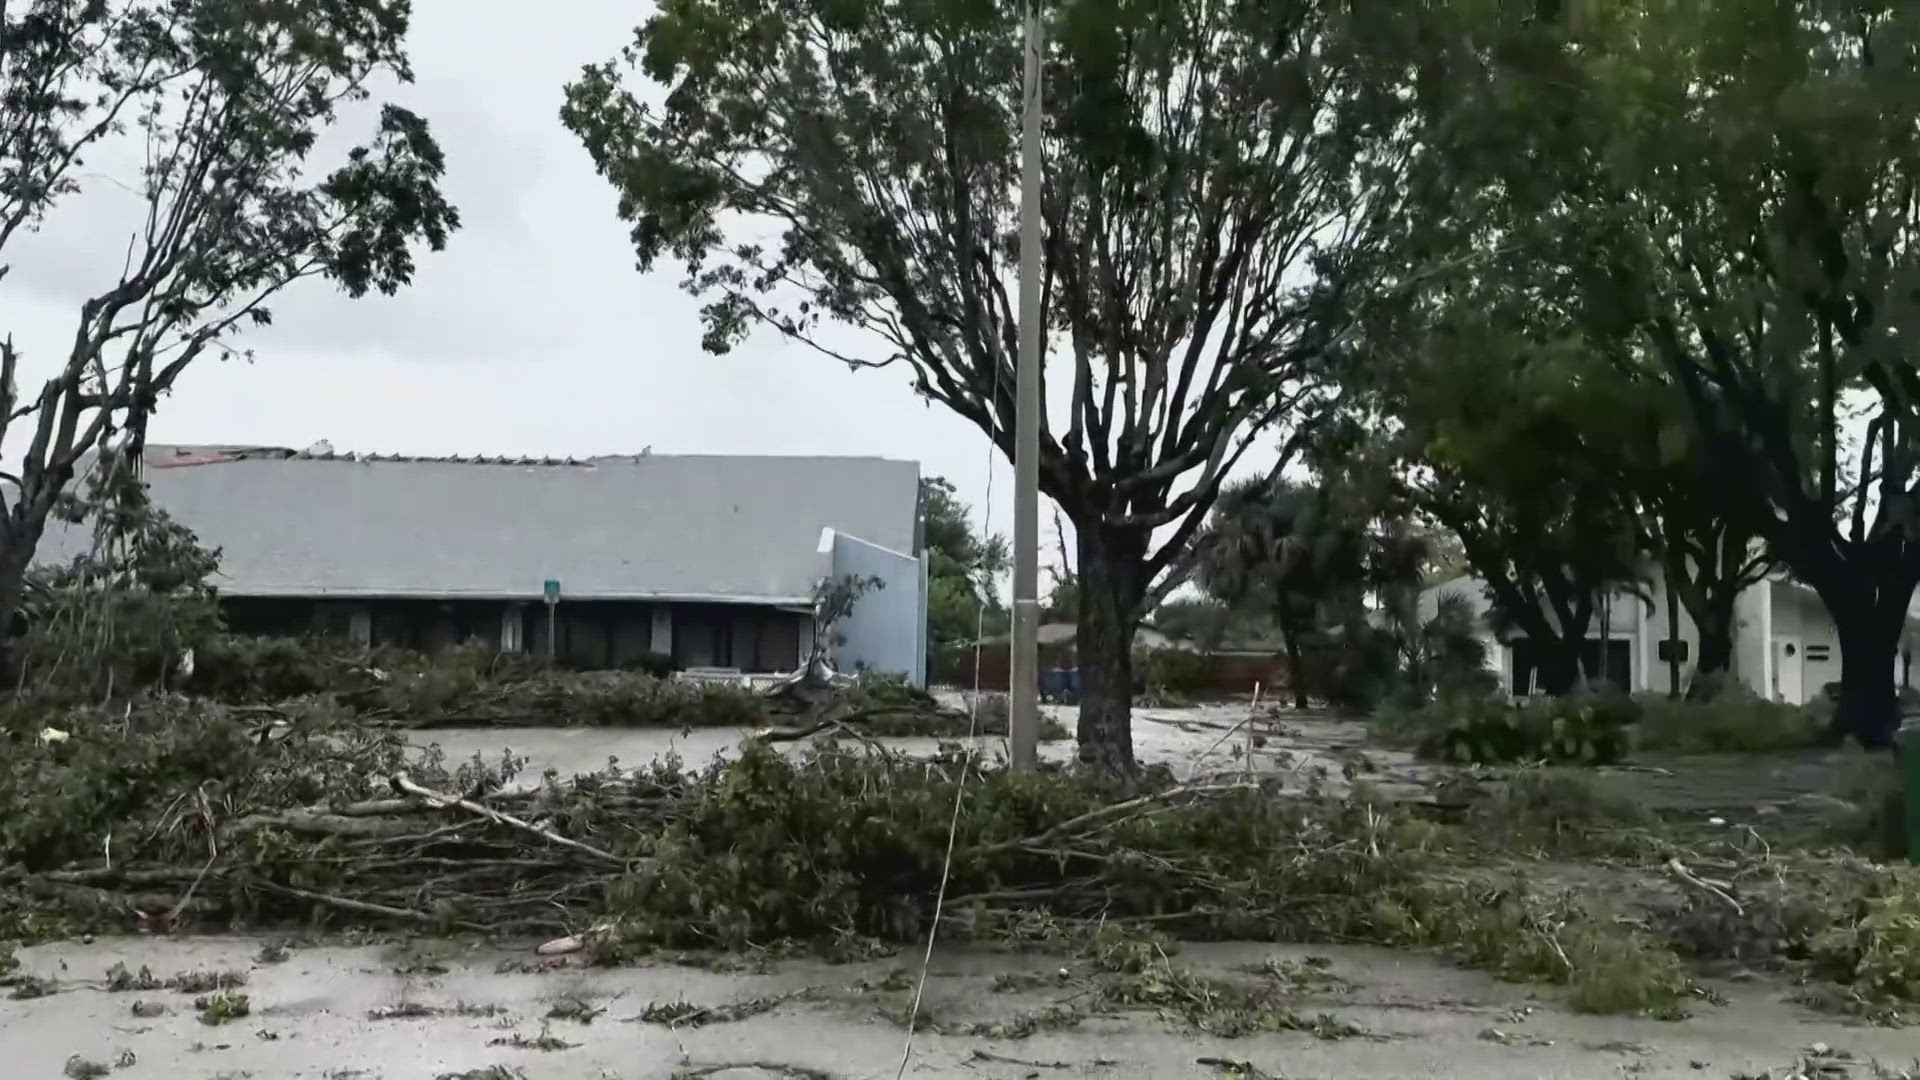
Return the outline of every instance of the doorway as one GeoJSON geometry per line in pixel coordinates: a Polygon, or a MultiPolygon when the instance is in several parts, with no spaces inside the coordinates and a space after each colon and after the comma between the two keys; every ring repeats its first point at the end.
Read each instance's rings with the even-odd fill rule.
{"type": "Polygon", "coordinates": [[[1792,705],[1804,703],[1804,648],[1799,636],[1775,636],[1773,640],[1773,698],[1792,705]]]}

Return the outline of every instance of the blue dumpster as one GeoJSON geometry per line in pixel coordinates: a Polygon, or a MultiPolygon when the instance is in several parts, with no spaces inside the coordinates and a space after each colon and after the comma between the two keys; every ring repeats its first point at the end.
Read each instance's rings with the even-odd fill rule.
{"type": "Polygon", "coordinates": [[[1080,694],[1080,674],[1077,669],[1054,668],[1041,671],[1039,694],[1043,701],[1064,704],[1077,704],[1080,694]]]}

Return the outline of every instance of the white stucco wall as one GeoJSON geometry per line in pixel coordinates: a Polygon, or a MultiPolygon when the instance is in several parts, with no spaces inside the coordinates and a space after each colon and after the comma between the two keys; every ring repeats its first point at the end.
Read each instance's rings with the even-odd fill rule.
{"type": "MultiPolygon", "coordinates": [[[[1746,590],[1736,599],[1731,673],[1756,695],[1803,704],[1818,699],[1825,684],[1840,679],[1841,658],[1837,634],[1823,603],[1813,591],[1789,580],[1771,579],[1746,590]],[[1797,664],[1798,694],[1790,695],[1794,680],[1782,665],[1797,664]],[[1795,648],[1791,661],[1784,655],[1787,643],[1795,648]]],[[[1680,638],[1688,643],[1686,661],[1681,664],[1681,687],[1689,685],[1700,653],[1698,629],[1682,604],[1669,612],[1663,576],[1654,569],[1646,585],[1646,598],[1621,593],[1612,600],[1611,638],[1629,641],[1632,660],[1631,686],[1637,691],[1665,693],[1671,684],[1668,665],[1658,659],[1658,643],[1669,634],[1669,619],[1677,619],[1680,638]]],[[[1426,589],[1422,595],[1422,618],[1431,618],[1441,594],[1454,591],[1465,597],[1482,620],[1490,606],[1480,580],[1466,575],[1426,589]]],[[[1920,608],[1911,609],[1905,641],[1915,660],[1908,666],[1896,658],[1894,681],[1920,689],[1920,608]]],[[[1489,647],[1489,665],[1499,673],[1502,687],[1512,693],[1509,652],[1483,625],[1480,635],[1489,647]]],[[[1588,630],[1588,638],[1600,637],[1600,622],[1597,613],[1588,630]]]]}
{"type": "Polygon", "coordinates": [[[885,584],[862,595],[849,615],[834,628],[843,641],[834,651],[835,666],[844,671],[865,670],[906,676],[916,687],[926,685],[927,623],[927,567],[924,559],[876,545],[828,528],[822,531],[819,552],[825,575],[836,578],[847,575],[878,578],[885,584]]]}

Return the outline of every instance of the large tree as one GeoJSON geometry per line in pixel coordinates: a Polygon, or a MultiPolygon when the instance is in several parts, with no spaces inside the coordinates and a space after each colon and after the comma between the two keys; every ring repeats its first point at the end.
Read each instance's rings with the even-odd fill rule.
{"type": "MultiPolygon", "coordinates": [[[[1046,6],[1043,240],[1045,335],[1057,358],[1046,377],[1039,485],[1073,521],[1077,541],[1082,759],[1131,770],[1131,642],[1140,619],[1170,586],[1221,485],[1253,443],[1270,434],[1283,462],[1296,454],[1329,392],[1329,363],[1403,195],[1405,80],[1375,38],[1398,31],[1397,4],[1349,0],[1057,0],[1046,6]]],[[[664,0],[619,62],[589,67],[569,89],[563,116],[617,190],[643,269],[670,258],[687,266],[687,288],[705,298],[706,347],[723,352],[755,326],[767,327],[856,367],[902,366],[918,392],[972,422],[1011,455],[1018,328],[1014,300],[1022,49],[1021,4],[960,0],[664,0]],[[624,86],[629,66],[651,86],[624,86]]]]}
{"type": "Polygon", "coordinates": [[[1841,644],[1840,723],[1867,746],[1888,746],[1897,722],[1894,675],[1898,643],[1920,570],[1920,332],[1920,201],[1920,8],[1894,0],[1706,0],[1680,5],[1639,2],[1569,6],[1568,16],[1496,25],[1478,77],[1456,79],[1453,90],[1476,119],[1433,125],[1433,143],[1459,171],[1446,205],[1483,214],[1508,248],[1525,252],[1541,279],[1566,283],[1579,298],[1584,325],[1596,339],[1618,338],[1660,366],[1685,398],[1690,425],[1727,484],[1725,510],[1826,603],[1841,644]],[[1849,404],[1865,409],[1864,448],[1857,461],[1846,453],[1849,404]]]}
{"type": "Polygon", "coordinates": [[[116,443],[124,454],[138,455],[150,413],[188,365],[210,351],[225,352],[237,330],[270,321],[269,300],[295,280],[327,276],[351,294],[394,291],[412,278],[416,245],[442,246],[458,217],[439,193],[443,157],[420,117],[392,105],[381,109],[370,140],[349,150],[332,170],[315,175],[312,151],[341,105],[367,99],[370,80],[410,77],[403,47],[409,6],[406,0],[289,0],[271,4],[223,0],[31,0],[0,7],[0,261],[11,242],[40,228],[55,208],[107,182],[142,197],[145,209],[129,235],[98,255],[99,288],[80,303],[71,338],[51,360],[52,375],[36,393],[23,393],[16,379],[21,354],[10,331],[0,338],[0,443],[12,469],[0,491],[0,627],[10,627],[46,520],[71,490],[82,457],[116,443]],[[139,165],[125,179],[101,175],[90,159],[119,143],[139,165]]]}

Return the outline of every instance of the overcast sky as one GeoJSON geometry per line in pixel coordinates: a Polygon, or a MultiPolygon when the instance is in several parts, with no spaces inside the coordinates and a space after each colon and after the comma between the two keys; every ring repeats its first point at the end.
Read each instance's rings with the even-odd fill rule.
{"type": "MultiPolygon", "coordinates": [[[[339,450],[441,454],[583,455],[633,452],[879,455],[920,461],[923,473],[946,475],[977,508],[986,492],[987,442],[977,430],[910,393],[904,371],[857,372],[764,334],[726,357],[703,353],[695,302],[679,290],[677,270],[638,274],[612,191],[557,116],[564,85],[584,63],[613,56],[652,7],[643,0],[555,0],[536,9],[475,0],[416,0],[411,52],[418,81],[394,96],[428,117],[448,156],[447,190],[465,220],[445,252],[423,257],[415,284],[396,296],[348,301],[322,282],[302,282],[272,304],[276,324],[238,339],[256,353],[253,363],[199,361],[153,420],[152,441],[256,443],[302,447],[326,438],[339,450]]],[[[137,204],[113,183],[129,163],[96,155],[84,194],[70,201],[37,237],[10,245],[4,321],[23,353],[22,388],[36,387],[47,372],[36,363],[70,342],[79,301],[112,281],[127,234],[115,214],[137,204]]],[[[1011,531],[1010,467],[996,459],[991,528],[1011,531]]]]}

